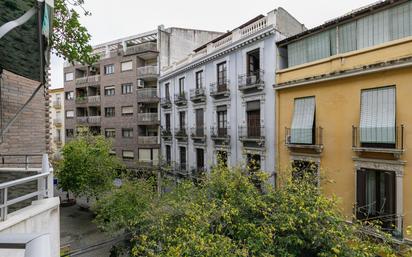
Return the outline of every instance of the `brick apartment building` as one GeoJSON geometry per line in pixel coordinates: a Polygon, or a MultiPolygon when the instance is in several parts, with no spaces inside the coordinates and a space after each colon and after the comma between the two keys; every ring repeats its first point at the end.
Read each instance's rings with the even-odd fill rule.
{"type": "Polygon", "coordinates": [[[159,160],[159,127],[160,123],[159,115],[158,80],[160,68],[167,66],[181,59],[195,48],[221,35],[221,33],[177,28],[165,28],[161,26],[156,30],[102,44],[94,47],[94,52],[101,57],[97,63],[91,66],[77,64],[73,65],[66,65],[64,69],[64,102],[65,136],[67,140],[72,139],[76,133],[76,129],[80,127],[88,127],[90,132],[97,134],[102,134],[113,139],[113,152],[130,168],[134,168],[149,165],[157,165],[159,160]]]}

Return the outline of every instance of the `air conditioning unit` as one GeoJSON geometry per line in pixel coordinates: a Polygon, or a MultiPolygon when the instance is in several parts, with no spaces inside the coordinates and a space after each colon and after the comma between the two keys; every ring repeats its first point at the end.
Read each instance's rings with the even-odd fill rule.
{"type": "Polygon", "coordinates": [[[144,81],[140,79],[138,79],[137,82],[137,87],[139,88],[143,88],[145,85],[144,81]]]}

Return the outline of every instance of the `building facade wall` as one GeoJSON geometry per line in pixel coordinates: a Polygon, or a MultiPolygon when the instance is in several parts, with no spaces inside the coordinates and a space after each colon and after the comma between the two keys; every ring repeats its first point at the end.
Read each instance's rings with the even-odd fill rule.
{"type": "Polygon", "coordinates": [[[50,145],[51,151],[54,157],[58,158],[60,155],[60,151],[65,141],[64,110],[64,89],[63,88],[59,89],[53,89],[49,90],[50,100],[49,99],[50,113],[50,128],[51,126],[50,133],[51,136],[50,141],[50,145]]]}
{"type": "MultiPolygon", "coordinates": [[[[353,141],[352,126],[360,127],[361,90],[389,86],[396,86],[396,125],[398,129],[404,124],[403,144],[406,150],[411,143],[409,124],[412,118],[408,105],[410,101],[409,97],[412,93],[410,83],[411,64],[407,61],[412,55],[410,48],[411,38],[406,38],[399,41],[395,41],[367,49],[348,53],[343,56],[336,56],[290,69],[280,70],[277,75],[277,110],[278,170],[283,177],[291,174],[291,161],[298,159],[314,161],[320,165],[321,185],[322,190],[328,195],[336,195],[340,200],[341,207],[348,220],[352,219],[356,202],[356,171],[362,167],[393,172],[396,172],[396,201],[397,215],[403,218],[403,231],[411,225],[412,219],[410,212],[412,207],[408,197],[411,190],[409,167],[412,157],[407,150],[399,156],[382,153],[369,153],[361,154],[353,150],[353,141]],[[291,127],[293,115],[295,98],[314,96],[316,109],[315,124],[323,128],[323,151],[317,154],[292,151],[286,145],[285,127],[291,127]],[[404,66],[395,68],[397,63],[404,66]]],[[[400,138],[399,129],[396,137],[400,138]]]]}

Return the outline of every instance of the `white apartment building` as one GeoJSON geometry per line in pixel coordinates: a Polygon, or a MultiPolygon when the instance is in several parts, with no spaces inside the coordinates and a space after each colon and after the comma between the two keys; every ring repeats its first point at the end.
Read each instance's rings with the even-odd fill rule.
{"type": "Polygon", "coordinates": [[[49,89],[50,99],[49,103],[50,105],[50,135],[51,133],[50,147],[54,158],[59,157],[60,151],[65,141],[65,135],[64,130],[65,132],[64,119],[64,88],[59,88],[55,89],[49,89]]]}
{"type": "Polygon", "coordinates": [[[162,70],[159,81],[161,101],[161,150],[162,158],[173,167],[173,173],[184,176],[195,176],[198,172],[209,171],[219,158],[230,166],[250,166],[264,170],[273,175],[275,170],[275,97],[272,86],[275,82],[275,70],[278,53],[275,42],[280,39],[302,32],[306,28],[281,7],[270,12],[266,16],[261,15],[196,49],[186,58],[162,70]]]}

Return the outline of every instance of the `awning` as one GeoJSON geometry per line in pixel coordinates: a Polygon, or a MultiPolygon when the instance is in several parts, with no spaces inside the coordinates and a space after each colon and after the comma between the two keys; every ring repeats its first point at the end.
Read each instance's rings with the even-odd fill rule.
{"type": "Polygon", "coordinates": [[[315,115],[315,97],[307,97],[295,99],[294,104],[294,113],[292,122],[291,133],[291,142],[289,143],[296,144],[313,144],[313,131],[315,115]]]}
{"type": "Polygon", "coordinates": [[[396,109],[396,95],[395,86],[386,87],[363,90],[361,94],[361,106],[360,129],[360,143],[379,143],[394,144],[396,143],[395,136],[396,117],[395,113],[396,109]]]}
{"type": "Polygon", "coordinates": [[[48,44],[50,37],[53,13],[53,1],[47,0],[46,3],[42,0],[4,0],[0,2],[0,68],[37,81],[43,81],[45,72],[44,68],[48,59],[48,44]]]}

